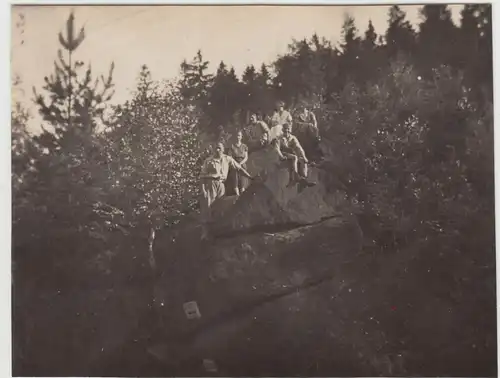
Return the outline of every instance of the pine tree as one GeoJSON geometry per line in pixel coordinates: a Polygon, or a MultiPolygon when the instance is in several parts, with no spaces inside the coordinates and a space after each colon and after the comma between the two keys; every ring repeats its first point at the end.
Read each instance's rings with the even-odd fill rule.
{"type": "Polygon", "coordinates": [[[258,90],[256,96],[255,102],[257,103],[257,112],[264,120],[266,115],[270,115],[274,108],[275,98],[272,86],[272,80],[271,75],[265,63],[263,63],[257,76],[256,81],[258,90]]]}
{"type": "Polygon", "coordinates": [[[189,64],[185,59],[181,64],[181,80],[179,89],[182,96],[186,99],[192,101],[201,101],[206,99],[208,92],[208,90],[212,83],[213,75],[207,73],[209,62],[204,60],[202,54],[201,50],[199,50],[193,60],[189,64]]]}
{"type": "Polygon", "coordinates": [[[246,67],[243,73],[242,78],[242,89],[243,99],[242,107],[245,112],[245,121],[248,121],[250,113],[254,113],[258,111],[259,105],[259,91],[258,74],[254,66],[252,65],[246,67]]]}
{"type": "Polygon", "coordinates": [[[216,128],[221,125],[225,127],[231,123],[236,112],[243,105],[241,84],[236,75],[233,66],[228,70],[225,62],[220,62],[216,75],[213,77],[211,86],[207,92],[208,105],[206,109],[207,114],[211,120],[212,128],[216,128]]]}
{"type": "Polygon", "coordinates": [[[363,49],[366,50],[372,50],[375,48],[377,39],[377,33],[376,33],[373,25],[371,20],[370,18],[368,27],[365,33],[365,37],[363,41],[363,49]]]}
{"type": "Polygon", "coordinates": [[[79,60],[74,61],[74,54],[85,38],[85,31],[83,27],[75,34],[75,18],[72,12],[66,23],[66,36],[59,32],[59,42],[63,48],[58,50],[58,61],[54,62],[55,73],[45,78],[45,84],[43,88],[48,94],[47,99],[33,88],[36,103],[43,118],[47,122],[54,128],[54,132],[57,142],[46,135],[41,137],[39,141],[52,140],[47,147],[51,148],[55,145],[63,145],[67,135],[72,134],[76,131],[81,131],[92,134],[100,124],[106,124],[104,113],[107,102],[112,98],[114,85],[112,79],[114,63],[112,63],[107,78],[101,75],[100,79],[93,80],[91,65],[89,64],[84,74],[80,74],[80,70],[85,64],[79,60]],[[64,56],[63,49],[67,54],[67,60],[64,56]]]}
{"type": "Polygon", "coordinates": [[[406,18],[406,13],[401,10],[399,6],[395,5],[390,8],[389,13],[389,24],[385,36],[387,56],[390,58],[394,58],[398,55],[403,55],[410,56],[415,53],[416,45],[416,33],[409,21],[406,18]]]}
{"type": "Polygon", "coordinates": [[[359,63],[360,73],[359,71],[360,83],[366,82],[373,79],[376,75],[377,71],[381,69],[385,62],[381,54],[381,47],[377,45],[377,34],[371,20],[370,19],[367,29],[364,34],[364,38],[361,43],[361,57],[359,63]]]}
{"type": "Polygon", "coordinates": [[[243,83],[247,84],[247,85],[252,83],[256,80],[257,76],[257,74],[254,66],[252,65],[246,67],[243,73],[242,78],[243,83]]]}
{"type": "Polygon", "coordinates": [[[423,20],[420,24],[420,31],[418,37],[418,60],[420,68],[425,75],[430,75],[433,69],[437,69],[441,65],[455,66],[457,61],[457,56],[459,52],[457,27],[452,23],[451,12],[447,5],[443,4],[429,4],[423,6],[420,10],[420,14],[423,20]]]}
{"type": "Polygon", "coordinates": [[[305,39],[298,41],[294,41],[289,46],[289,51],[283,56],[278,58],[274,64],[276,75],[273,81],[277,97],[291,105],[300,101],[305,101],[317,104],[322,102],[325,94],[326,84],[325,80],[327,67],[327,58],[329,47],[324,41],[320,42],[318,35],[313,35],[310,40],[305,39]]]}
{"type": "MultiPolygon", "coordinates": [[[[33,142],[32,137],[28,131],[27,126],[30,116],[29,112],[23,106],[20,101],[14,100],[11,112],[11,154],[12,174],[13,194],[16,196],[23,183],[25,178],[30,172],[33,167],[33,163],[40,152],[36,145],[33,142]]],[[[12,84],[13,92],[17,91],[22,83],[20,78],[16,75],[12,84]]]]}
{"type": "Polygon", "coordinates": [[[358,30],[355,24],[354,18],[346,14],[342,27],[342,39],[341,48],[344,55],[351,53],[355,53],[359,49],[360,41],[361,41],[358,35],[358,30]]]}
{"type": "Polygon", "coordinates": [[[491,17],[491,6],[484,4],[466,4],[461,12],[461,24],[459,32],[462,47],[459,52],[457,63],[458,67],[465,71],[465,76],[467,84],[473,91],[475,96],[481,97],[485,94],[490,100],[492,96],[492,40],[491,17]]]}
{"type": "Polygon", "coordinates": [[[361,62],[362,42],[360,37],[358,35],[358,30],[355,24],[354,18],[348,15],[346,15],[343,22],[341,34],[342,36],[342,41],[340,45],[340,50],[338,80],[336,86],[340,88],[349,80],[362,81],[361,74],[361,62]]]}

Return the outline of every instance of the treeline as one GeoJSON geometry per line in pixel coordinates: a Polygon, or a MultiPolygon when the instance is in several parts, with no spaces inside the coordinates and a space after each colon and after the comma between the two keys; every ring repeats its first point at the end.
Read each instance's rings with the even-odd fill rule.
{"type": "Polygon", "coordinates": [[[247,122],[251,113],[257,113],[265,119],[274,109],[275,102],[280,99],[292,108],[302,102],[314,108],[335,104],[337,96],[348,82],[364,88],[390,66],[391,62],[403,59],[411,63],[423,80],[431,80],[434,71],[442,66],[448,66],[455,74],[464,73],[464,85],[471,90],[471,97],[479,101],[490,100],[492,95],[491,22],[491,8],[485,4],[465,5],[461,12],[460,25],[453,24],[450,10],[447,5],[428,4],[420,9],[421,21],[417,28],[412,26],[399,6],[392,6],[388,13],[388,27],[384,34],[378,34],[370,21],[365,31],[360,31],[352,17],[346,17],[341,30],[342,39],[339,44],[334,45],[329,41],[316,35],[291,43],[286,54],[279,57],[269,66],[263,64],[259,67],[247,66],[240,79],[228,62],[220,61],[215,75],[209,74],[209,62],[204,60],[200,50],[191,61],[182,63],[180,88],[182,96],[189,101],[195,101],[205,113],[207,126],[214,132],[220,126],[226,127],[247,122]]]}

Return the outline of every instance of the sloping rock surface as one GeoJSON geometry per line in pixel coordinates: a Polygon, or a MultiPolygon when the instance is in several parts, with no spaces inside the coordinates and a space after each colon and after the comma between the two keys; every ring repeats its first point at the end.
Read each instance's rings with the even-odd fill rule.
{"type": "MultiPolygon", "coordinates": [[[[194,368],[205,358],[212,359],[224,369],[224,374],[292,374],[286,365],[293,366],[294,355],[305,348],[313,349],[312,339],[323,332],[325,312],[316,316],[308,306],[316,306],[317,298],[311,303],[304,291],[318,287],[325,287],[319,295],[325,303],[335,301],[335,292],[346,287],[342,267],[360,253],[362,237],[354,217],[345,212],[345,197],[341,190],[329,187],[330,179],[320,168],[310,168],[310,179],[318,184],[300,191],[296,186],[288,187],[288,169],[271,149],[251,153],[247,166],[252,175],[260,175],[240,197],[225,197],[214,204],[209,240],[200,240],[201,228],[195,220],[179,226],[177,230],[159,239],[155,247],[161,266],[162,274],[155,288],[155,299],[162,317],[164,342],[151,347],[150,352],[175,370],[176,365],[179,369],[176,374],[204,374],[194,368]],[[186,302],[195,302],[201,317],[189,320],[183,307],[186,302]],[[278,370],[271,368],[278,352],[281,356],[278,370]]],[[[339,355],[335,360],[336,371],[330,374],[345,372],[340,365],[363,366],[346,341],[326,339],[320,343],[328,342],[339,355]]],[[[315,373],[309,367],[296,365],[297,373],[315,373]]],[[[362,374],[368,372],[361,367],[355,372],[362,374]]]]}

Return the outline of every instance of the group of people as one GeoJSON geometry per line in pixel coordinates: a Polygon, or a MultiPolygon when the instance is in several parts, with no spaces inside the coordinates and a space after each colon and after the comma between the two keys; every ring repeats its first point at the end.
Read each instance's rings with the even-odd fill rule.
{"type": "MultiPolygon", "coordinates": [[[[249,151],[265,148],[274,148],[281,160],[289,164],[290,179],[287,187],[298,183],[302,188],[316,184],[307,179],[308,165],[309,161],[302,145],[298,138],[292,134],[292,126],[293,118],[289,111],[285,110],[283,102],[278,102],[276,109],[270,120],[270,126],[253,114],[250,119],[250,124],[246,129],[248,144],[243,142],[244,134],[241,130],[237,132],[235,142],[228,148],[227,155],[224,143],[218,142],[214,147],[214,153],[205,160],[202,166],[200,177],[202,197],[200,203],[202,215],[206,218],[210,208],[214,201],[224,196],[226,192],[226,180],[230,182],[235,194],[240,195],[246,188],[249,180],[255,179],[246,169],[249,151]]],[[[312,151],[319,145],[319,132],[316,117],[305,107],[301,107],[296,124],[300,125],[304,136],[303,142],[309,145],[312,151]]]]}

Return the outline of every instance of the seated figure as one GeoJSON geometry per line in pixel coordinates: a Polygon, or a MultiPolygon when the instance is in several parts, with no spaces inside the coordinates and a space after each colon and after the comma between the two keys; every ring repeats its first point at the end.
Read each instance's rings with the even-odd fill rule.
{"type": "Polygon", "coordinates": [[[290,178],[287,187],[299,182],[302,186],[312,186],[316,184],[307,180],[308,165],[307,167],[308,160],[303,149],[298,140],[291,132],[291,125],[288,123],[284,123],[282,129],[283,133],[273,142],[276,150],[280,158],[281,159],[290,163],[290,178]]]}

